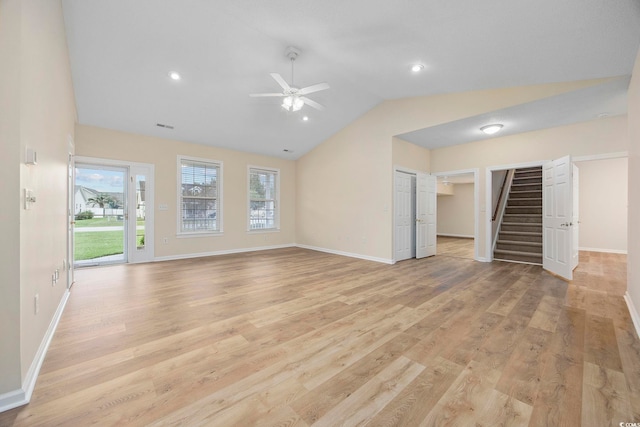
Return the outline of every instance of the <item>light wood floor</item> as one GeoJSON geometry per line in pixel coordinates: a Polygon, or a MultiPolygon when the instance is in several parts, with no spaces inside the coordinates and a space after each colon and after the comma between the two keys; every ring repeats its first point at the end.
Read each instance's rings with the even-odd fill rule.
{"type": "Polygon", "coordinates": [[[470,259],[474,259],[474,238],[466,238],[443,236],[437,236],[437,243],[436,254],[444,256],[450,256],[470,259]]]}
{"type": "Polygon", "coordinates": [[[123,265],[77,271],[77,281],[40,373],[31,404],[0,415],[1,426],[173,425],[242,426],[336,426],[340,425],[411,426],[617,426],[622,422],[640,422],[640,342],[635,333],[617,281],[624,280],[625,257],[585,253],[574,283],[570,285],[535,266],[500,262],[484,263],[453,257],[436,257],[387,265],[294,248],[254,253],[139,265],[123,265]]]}

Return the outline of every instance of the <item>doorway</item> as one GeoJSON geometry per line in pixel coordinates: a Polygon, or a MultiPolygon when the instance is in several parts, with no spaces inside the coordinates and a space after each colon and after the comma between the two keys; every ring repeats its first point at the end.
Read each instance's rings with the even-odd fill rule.
{"type": "Polygon", "coordinates": [[[475,234],[476,230],[475,221],[476,215],[475,186],[475,174],[471,172],[457,172],[455,173],[439,174],[437,181],[438,186],[437,197],[438,216],[437,235],[438,254],[460,258],[475,259],[475,234]]]}
{"type": "Polygon", "coordinates": [[[76,162],[75,169],[74,210],[74,263],[76,267],[101,265],[127,262],[127,234],[129,225],[127,184],[128,169],[124,167],[82,163],[76,162]]]}
{"type": "Polygon", "coordinates": [[[78,267],[95,266],[122,263],[133,263],[153,260],[153,165],[145,164],[117,162],[108,160],[85,158],[77,158],[75,162],[73,186],[73,219],[70,226],[70,232],[73,242],[73,266],[78,267]]]}
{"type": "Polygon", "coordinates": [[[421,258],[436,255],[436,250],[436,177],[420,172],[402,170],[397,167],[394,171],[394,255],[394,262],[414,258],[421,258]]]}

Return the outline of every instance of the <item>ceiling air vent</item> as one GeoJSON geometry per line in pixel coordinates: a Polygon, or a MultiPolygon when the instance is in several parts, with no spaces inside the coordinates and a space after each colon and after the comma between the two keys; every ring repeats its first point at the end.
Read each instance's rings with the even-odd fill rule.
{"type": "Polygon", "coordinates": [[[163,128],[170,129],[174,129],[174,126],[165,124],[157,123],[156,126],[163,128]]]}

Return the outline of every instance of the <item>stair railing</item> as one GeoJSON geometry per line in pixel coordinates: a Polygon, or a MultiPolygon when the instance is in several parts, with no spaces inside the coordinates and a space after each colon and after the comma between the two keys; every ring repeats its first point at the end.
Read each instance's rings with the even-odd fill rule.
{"type": "Polygon", "coordinates": [[[492,247],[492,255],[495,250],[497,239],[502,223],[504,213],[508,201],[508,197],[515,173],[515,169],[510,169],[505,176],[503,183],[500,189],[499,197],[496,204],[492,218],[492,230],[493,234],[492,247]]]}

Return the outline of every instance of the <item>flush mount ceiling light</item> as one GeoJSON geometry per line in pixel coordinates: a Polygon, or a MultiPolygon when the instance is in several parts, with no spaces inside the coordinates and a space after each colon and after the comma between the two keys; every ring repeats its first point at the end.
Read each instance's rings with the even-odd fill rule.
{"type": "Polygon", "coordinates": [[[424,65],[422,64],[415,64],[411,66],[411,70],[412,72],[417,73],[423,70],[424,69],[424,65]]]}
{"type": "Polygon", "coordinates": [[[486,125],[481,127],[480,130],[484,133],[488,135],[490,135],[494,134],[498,132],[503,128],[503,124],[489,124],[491,125],[486,125]]]}
{"type": "Polygon", "coordinates": [[[180,80],[181,78],[180,74],[177,72],[173,71],[169,73],[169,77],[173,80],[180,80]]]}
{"type": "Polygon", "coordinates": [[[303,116],[302,120],[304,121],[308,121],[309,119],[309,117],[307,116],[303,116]]]}

